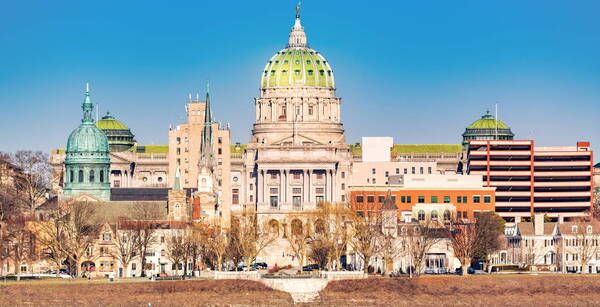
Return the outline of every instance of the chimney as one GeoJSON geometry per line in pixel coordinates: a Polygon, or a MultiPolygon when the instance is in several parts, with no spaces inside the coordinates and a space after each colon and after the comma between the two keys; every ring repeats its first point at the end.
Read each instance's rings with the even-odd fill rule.
{"type": "Polygon", "coordinates": [[[558,222],[559,224],[563,224],[564,222],[564,216],[561,214],[559,214],[558,217],[558,222]]]}
{"type": "Polygon", "coordinates": [[[535,214],[534,217],[534,233],[536,236],[543,235],[544,233],[544,215],[542,214],[535,214]]]}

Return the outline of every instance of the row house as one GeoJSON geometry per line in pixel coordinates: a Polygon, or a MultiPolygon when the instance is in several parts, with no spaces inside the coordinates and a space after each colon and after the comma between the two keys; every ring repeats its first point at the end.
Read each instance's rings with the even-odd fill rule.
{"type": "Polygon", "coordinates": [[[533,271],[593,273],[600,273],[600,222],[596,221],[582,222],[565,222],[561,216],[558,222],[546,222],[543,214],[536,214],[533,222],[521,222],[505,227],[505,246],[491,257],[492,264],[499,267],[508,266],[517,266],[533,271]]]}

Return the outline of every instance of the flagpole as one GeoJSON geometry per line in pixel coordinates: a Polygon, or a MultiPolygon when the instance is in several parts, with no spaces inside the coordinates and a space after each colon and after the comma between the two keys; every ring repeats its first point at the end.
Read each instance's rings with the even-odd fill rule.
{"type": "Polygon", "coordinates": [[[496,115],[495,116],[495,139],[498,140],[498,104],[496,101],[495,107],[495,111],[496,115]]]}

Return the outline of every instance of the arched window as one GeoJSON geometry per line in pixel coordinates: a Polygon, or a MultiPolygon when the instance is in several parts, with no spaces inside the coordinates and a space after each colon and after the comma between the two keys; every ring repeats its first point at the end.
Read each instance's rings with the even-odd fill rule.
{"type": "Polygon", "coordinates": [[[80,183],[84,181],[84,174],[83,170],[79,170],[78,175],[78,182],[80,182],[80,183]]]}
{"type": "Polygon", "coordinates": [[[102,170],[100,170],[99,178],[101,183],[104,182],[104,171],[102,170]]]}
{"type": "Polygon", "coordinates": [[[437,220],[438,216],[438,214],[436,210],[432,210],[431,213],[431,219],[433,220],[437,220]]]}
{"type": "Polygon", "coordinates": [[[451,219],[451,215],[449,211],[450,210],[445,210],[444,213],[444,219],[445,221],[449,221],[451,219]]]}
{"type": "Polygon", "coordinates": [[[89,182],[93,182],[91,183],[95,182],[95,175],[94,170],[90,170],[89,175],[89,182]]]}
{"type": "Polygon", "coordinates": [[[279,235],[279,225],[278,221],[273,219],[269,223],[269,232],[274,236],[278,237],[279,235]]]}
{"type": "Polygon", "coordinates": [[[69,179],[69,180],[72,184],[74,181],[74,174],[73,170],[70,170],[69,179]]]}
{"type": "Polygon", "coordinates": [[[174,216],[177,220],[178,219],[181,217],[181,208],[179,203],[177,203],[175,205],[174,216]]]}
{"type": "Polygon", "coordinates": [[[424,221],[425,219],[425,211],[423,210],[419,210],[418,215],[418,220],[420,221],[424,221]]]}
{"type": "Polygon", "coordinates": [[[291,224],[292,235],[302,235],[303,231],[302,226],[302,222],[298,219],[294,219],[291,224]]]}

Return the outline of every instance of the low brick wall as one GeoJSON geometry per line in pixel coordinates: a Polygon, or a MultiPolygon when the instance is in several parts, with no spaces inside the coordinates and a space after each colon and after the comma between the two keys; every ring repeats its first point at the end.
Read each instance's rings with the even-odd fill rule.
{"type": "Polygon", "coordinates": [[[199,273],[201,278],[224,279],[235,279],[256,280],[260,280],[260,275],[257,271],[245,272],[239,272],[217,271],[203,271],[199,273]]]}
{"type": "Polygon", "coordinates": [[[361,271],[325,271],[321,272],[321,274],[325,279],[330,280],[334,280],[355,279],[361,279],[366,278],[369,276],[368,275],[361,271]]]}

